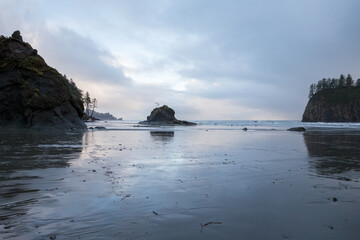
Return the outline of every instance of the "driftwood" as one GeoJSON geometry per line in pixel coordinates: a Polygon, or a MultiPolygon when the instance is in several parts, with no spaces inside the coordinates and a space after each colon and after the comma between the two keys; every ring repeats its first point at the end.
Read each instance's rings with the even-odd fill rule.
{"type": "Polygon", "coordinates": [[[200,233],[201,233],[204,227],[209,225],[212,224],[222,224],[222,222],[208,222],[204,224],[200,224],[201,226],[201,228],[200,233]]]}

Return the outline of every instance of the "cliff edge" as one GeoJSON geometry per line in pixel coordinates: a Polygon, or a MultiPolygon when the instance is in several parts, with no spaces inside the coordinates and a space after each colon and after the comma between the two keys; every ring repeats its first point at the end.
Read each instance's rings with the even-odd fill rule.
{"type": "Polygon", "coordinates": [[[360,88],[356,86],[346,88],[324,89],[314,94],[309,100],[305,109],[302,120],[304,122],[360,122],[360,88]]]}
{"type": "Polygon", "coordinates": [[[86,126],[81,118],[84,111],[80,91],[75,84],[70,82],[55,69],[47,65],[43,58],[37,54],[37,50],[32,48],[29,43],[24,42],[19,31],[15,31],[11,37],[0,36],[0,125],[3,127],[33,129],[75,130],[85,130],[86,126]]]}

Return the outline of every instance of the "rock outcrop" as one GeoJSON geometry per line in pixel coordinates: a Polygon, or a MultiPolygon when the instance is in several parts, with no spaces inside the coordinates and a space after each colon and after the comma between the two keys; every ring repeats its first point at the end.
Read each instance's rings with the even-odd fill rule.
{"type": "Polygon", "coordinates": [[[303,127],[293,127],[286,130],[289,131],[293,131],[304,132],[307,130],[303,127]]]}
{"type": "Polygon", "coordinates": [[[29,43],[23,42],[20,32],[16,30],[11,37],[0,36],[0,125],[4,127],[34,129],[75,130],[83,130],[87,127],[81,119],[84,111],[80,92],[74,83],[70,82],[55,69],[47,65],[43,58],[37,54],[37,50],[32,48],[29,43]]]}
{"type": "Polygon", "coordinates": [[[171,108],[165,105],[164,106],[157,108],[153,109],[150,115],[151,116],[148,116],[146,121],[138,122],[141,124],[160,125],[182,125],[189,126],[196,125],[196,123],[185,121],[177,120],[175,117],[175,111],[171,108]]]}
{"type": "Polygon", "coordinates": [[[304,122],[360,122],[360,87],[352,87],[350,88],[330,89],[326,89],[318,92],[310,98],[308,103],[305,109],[302,120],[304,122]]]}

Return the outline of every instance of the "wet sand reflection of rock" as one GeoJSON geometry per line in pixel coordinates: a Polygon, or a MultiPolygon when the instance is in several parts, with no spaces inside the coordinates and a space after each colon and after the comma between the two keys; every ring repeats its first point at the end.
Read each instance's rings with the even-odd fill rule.
{"type": "MultiPolygon", "coordinates": [[[[27,214],[29,210],[39,201],[45,201],[50,198],[46,193],[56,189],[55,185],[63,179],[60,171],[58,176],[53,176],[53,181],[50,183],[45,181],[38,170],[48,168],[64,168],[68,166],[70,160],[79,157],[82,150],[82,133],[74,133],[68,134],[56,132],[23,132],[1,132],[0,137],[0,225],[3,225],[6,233],[7,229],[11,229],[21,225],[18,217],[27,214]]],[[[16,235],[9,234],[16,238],[16,235]]]]}
{"type": "Polygon", "coordinates": [[[156,141],[160,141],[167,142],[173,140],[174,135],[175,135],[174,131],[151,131],[150,134],[152,138],[156,141]]]}
{"type": "Polygon", "coordinates": [[[346,179],[347,177],[339,175],[349,171],[360,171],[360,133],[340,132],[308,132],[303,135],[308,152],[308,156],[312,157],[309,161],[312,168],[316,169],[317,174],[329,176],[336,178],[346,179]]]}
{"type": "Polygon", "coordinates": [[[76,133],[42,132],[20,132],[15,134],[10,132],[0,134],[0,172],[6,171],[6,172],[18,170],[57,167],[66,167],[68,163],[68,160],[79,156],[82,150],[82,139],[83,133],[76,133]]]}

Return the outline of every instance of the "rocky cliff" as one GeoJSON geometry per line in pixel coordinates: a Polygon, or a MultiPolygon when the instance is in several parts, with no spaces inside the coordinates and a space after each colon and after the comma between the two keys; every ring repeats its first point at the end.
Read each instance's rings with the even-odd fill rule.
{"type": "Polygon", "coordinates": [[[318,92],[310,98],[304,112],[302,121],[305,122],[360,122],[360,87],[351,87],[349,88],[325,89],[318,92]]]}
{"type": "Polygon", "coordinates": [[[64,130],[69,129],[82,130],[87,128],[81,119],[83,112],[83,106],[80,92],[75,85],[71,83],[55,69],[47,65],[43,58],[37,54],[37,50],[32,48],[29,43],[23,41],[19,31],[17,31],[10,37],[0,36],[0,125],[8,127],[34,129],[49,129],[64,130]]]}

